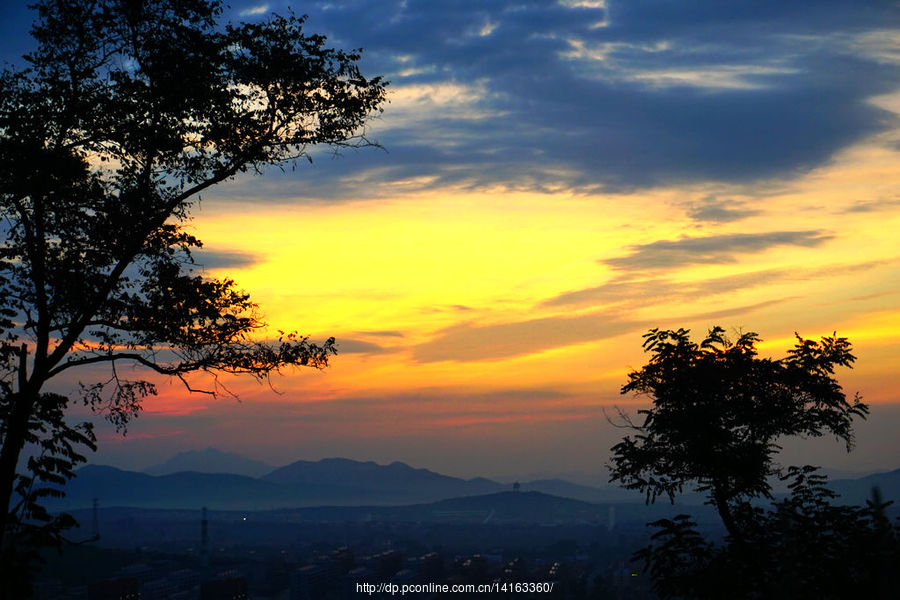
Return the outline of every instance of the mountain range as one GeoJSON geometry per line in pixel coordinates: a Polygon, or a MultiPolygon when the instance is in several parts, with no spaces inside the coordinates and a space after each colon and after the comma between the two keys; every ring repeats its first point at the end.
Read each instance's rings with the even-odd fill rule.
{"type": "MultiPolygon", "coordinates": [[[[149,508],[191,509],[206,506],[213,510],[264,510],[324,506],[395,506],[430,503],[455,498],[472,497],[511,491],[513,486],[484,478],[462,479],[397,462],[386,465],[340,458],[296,462],[274,469],[258,461],[210,448],[183,453],[142,473],[92,465],[81,468],[65,488],[66,495],[50,504],[55,509],[89,508],[95,498],[105,507],[115,506],[149,508]],[[180,467],[192,469],[171,472],[180,467]]],[[[643,503],[643,496],[633,491],[579,485],[559,479],[543,479],[520,483],[520,492],[536,492],[596,504],[643,503]]],[[[885,500],[900,499],[900,474],[899,470],[853,479],[835,480],[829,484],[847,503],[862,504],[871,496],[872,487],[878,486],[885,500]]],[[[687,494],[679,500],[687,504],[702,504],[702,496],[687,494]]]]}
{"type": "Polygon", "coordinates": [[[274,467],[263,462],[245,457],[235,453],[222,451],[208,446],[205,450],[192,450],[179,453],[163,463],[143,469],[144,473],[151,475],[166,475],[179,472],[191,471],[203,473],[224,473],[254,477],[259,477],[272,471],[274,467]]]}
{"type": "MultiPolygon", "coordinates": [[[[182,453],[163,463],[139,472],[127,471],[108,466],[91,465],[78,469],[76,477],[67,484],[65,497],[53,502],[52,507],[62,509],[90,507],[95,497],[102,506],[187,509],[206,506],[214,510],[260,510],[317,506],[402,505],[434,502],[451,498],[493,494],[512,490],[512,486],[484,478],[462,479],[397,462],[386,465],[340,458],[330,458],[317,461],[298,461],[253,477],[245,473],[259,473],[265,463],[209,448],[205,450],[182,453]],[[173,471],[182,467],[190,470],[173,471]]],[[[603,489],[550,479],[524,482],[519,486],[522,492],[533,491],[593,503],[639,502],[641,497],[632,492],[615,488],[603,489]]]]}

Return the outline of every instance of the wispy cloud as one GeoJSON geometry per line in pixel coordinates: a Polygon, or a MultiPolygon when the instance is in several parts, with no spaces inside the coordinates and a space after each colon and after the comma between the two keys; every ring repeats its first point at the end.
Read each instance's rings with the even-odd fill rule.
{"type": "Polygon", "coordinates": [[[696,221],[721,223],[738,221],[753,216],[760,214],[760,210],[747,208],[740,204],[730,202],[713,198],[706,198],[693,206],[689,209],[688,214],[690,218],[696,221]]]}
{"type": "Polygon", "coordinates": [[[432,362],[448,360],[462,362],[500,359],[529,354],[553,348],[614,337],[637,327],[636,323],[623,319],[620,314],[606,313],[594,313],[586,315],[551,317],[516,322],[482,325],[467,323],[455,325],[440,331],[432,340],[414,347],[412,353],[413,359],[419,362],[432,362]]]}
{"type": "Polygon", "coordinates": [[[338,354],[381,354],[394,351],[394,350],[372,342],[349,338],[337,337],[336,344],[338,354]]]}
{"type": "Polygon", "coordinates": [[[320,426],[327,424],[346,428],[348,424],[347,414],[353,414],[351,428],[368,428],[380,424],[396,422],[396,415],[403,415],[404,424],[419,427],[444,427],[512,422],[574,419],[584,415],[585,411],[600,413],[600,407],[595,405],[585,406],[571,395],[551,388],[507,388],[485,391],[448,387],[425,389],[415,393],[393,394],[389,397],[375,396],[344,396],[324,403],[284,404],[265,404],[258,407],[261,412],[279,416],[279,420],[284,423],[301,422],[305,425],[313,424],[320,426]],[[500,404],[504,410],[497,411],[500,404]]]}
{"type": "Polygon", "coordinates": [[[856,202],[844,209],[844,213],[867,213],[888,210],[890,210],[900,205],[900,197],[871,201],[860,201],[856,202]]]}
{"type": "Polygon", "coordinates": [[[690,297],[706,297],[728,293],[781,281],[791,276],[793,271],[786,269],[772,269],[695,281],[674,281],[668,278],[656,277],[636,280],[625,278],[617,278],[603,285],[567,292],[542,302],[545,307],[614,305],[627,302],[630,307],[645,306],[690,297]]]}
{"type": "Polygon", "coordinates": [[[615,269],[626,270],[639,270],[658,269],[699,264],[726,264],[735,262],[740,254],[764,251],[774,247],[788,245],[807,247],[817,246],[835,237],[828,232],[814,230],[810,231],[780,231],[761,233],[740,233],[724,234],[702,237],[684,237],[677,240],[662,240],[646,244],[632,246],[630,255],[600,261],[615,269]]]}
{"type": "Polygon", "coordinates": [[[481,325],[472,323],[457,324],[440,331],[429,341],[412,348],[412,358],[417,362],[424,363],[442,361],[467,362],[504,359],[538,353],[546,350],[607,339],[656,326],[681,326],[687,322],[705,321],[742,316],[795,299],[791,296],[714,310],[667,315],[663,321],[629,317],[624,310],[607,309],[571,316],[556,316],[520,321],[481,325]]]}
{"type": "Polygon", "coordinates": [[[231,268],[232,269],[249,267],[259,263],[261,261],[261,257],[257,255],[242,251],[220,251],[214,250],[202,249],[192,252],[193,257],[197,266],[203,267],[209,269],[231,268]]]}
{"type": "Polygon", "coordinates": [[[269,11],[271,5],[267,4],[263,4],[259,5],[253,6],[240,10],[238,14],[242,17],[253,16],[257,16],[265,14],[269,11]]]}
{"type": "Polygon", "coordinates": [[[625,303],[632,309],[685,299],[706,298],[734,293],[739,291],[771,285],[815,281],[861,273],[882,267],[897,264],[897,258],[886,259],[846,264],[834,264],[812,269],[784,268],[761,270],[690,281],[678,281],[668,277],[634,277],[624,273],[601,285],[565,292],[542,302],[540,307],[610,307],[625,303]]]}
{"type": "Polygon", "coordinates": [[[356,335],[365,336],[383,337],[400,338],[404,338],[404,333],[400,331],[394,330],[367,330],[365,331],[359,331],[355,332],[356,335]]]}

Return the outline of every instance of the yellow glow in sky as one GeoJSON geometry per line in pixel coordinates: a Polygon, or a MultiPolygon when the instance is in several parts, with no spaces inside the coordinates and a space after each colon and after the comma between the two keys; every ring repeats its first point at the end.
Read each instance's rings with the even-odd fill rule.
{"type": "MultiPolygon", "coordinates": [[[[836,330],[855,342],[860,357],[854,379],[864,379],[872,397],[888,402],[885,357],[873,348],[900,344],[896,299],[900,251],[895,238],[900,225],[898,153],[874,142],[848,150],[829,164],[791,182],[764,188],[685,187],[606,196],[525,193],[500,189],[479,193],[450,189],[386,199],[331,204],[315,203],[285,207],[244,205],[239,215],[206,210],[195,223],[197,234],[210,249],[254,254],[258,262],[245,268],[220,270],[252,293],[273,329],[298,330],[319,339],[332,334],[347,347],[325,374],[285,379],[277,385],[313,401],[353,396],[382,397],[432,390],[469,394],[501,390],[552,389],[580,397],[613,402],[628,370],[641,364],[640,334],[650,327],[690,327],[701,331],[714,324],[759,331],[767,340],[762,349],[780,356],[791,346],[793,330],[812,338],[836,330]],[[756,212],[736,222],[697,222],[689,212],[711,192],[756,212]],[[678,242],[686,238],[715,238],[720,249],[683,255],[661,246],[656,254],[673,260],[654,265],[654,242],[678,242]],[[743,246],[747,237],[774,233],[801,233],[800,241],[743,246]],[[578,302],[562,303],[553,299],[581,291],[578,302]],[[644,262],[615,262],[641,252],[644,262]]],[[[499,415],[507,408],[502,401],[495,408],[499,415]]]]}

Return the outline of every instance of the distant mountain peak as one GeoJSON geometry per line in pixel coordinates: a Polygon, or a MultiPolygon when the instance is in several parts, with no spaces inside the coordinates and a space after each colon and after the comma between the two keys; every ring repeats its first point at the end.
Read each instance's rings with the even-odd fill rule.
{"type": "Polygon", "coordinates": [[[190,471],[202,473],[225,473],[255,477],[259,477],[271,471],[273,467],[263,462],[248,458],[236,453],[222,450],[210,446],[202,450],[194,449],[181,452],[163,463],[146,468],[142,472],[153,475],[164,475],[179,472],[190,471]]]}
{"type": "MultiPolygon", "coordinates": [[[[403,462],[395,461],[387,465],[380,465],[373,461],[359,461],[343,458],[329,458],[314,462],[303,460],[295,462],[275,470],[264,476],[264,480],[282,484],[317,483],[383,487],[400,486],[405,487],[420,486],[424,489],[432,489],[436,486],[446,488],[466,484],[465,480],[436,473],[425,468],[415,468],[403,462]]],[[[493,482],[488,482],[492,485],[500,485],[493,482]]]]}

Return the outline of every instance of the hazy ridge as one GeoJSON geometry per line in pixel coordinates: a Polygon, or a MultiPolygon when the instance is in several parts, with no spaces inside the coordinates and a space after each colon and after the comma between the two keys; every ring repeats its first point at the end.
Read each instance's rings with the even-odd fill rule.
{"type": "MultiPolygon", "coordinates": [[[[254,477],[234,472],[201,472],[194,470],[154,475],[146,471],[167,469],[146,469],[143,473],[123,470],[107,466],[87,466],[77,471],[77,475],[66,487],[66,496],[50,504],[53,509],[73,509],[90,507],[95,497],[101,505],[144,508],[189,509],[206,506],[213,510],[265,510],[325,506],[405,506],[512,492],[513,486],[482,478],[464,479],[445,475],[399,462],[384,465],[341,458],[330,458],[317,461],[301,460],[254,477]]],[[[580,485],[560,479],[543,479],[520,483],[520,493],[537,492],[550,496],[594,504],[642,503],[643,497],[635,492],[612,487],[605,488],[580,485]]],[[[863,505],[877,485],[885,500],[900,499],[900,469],[853,479],[833,480],[829,485],[848,503],[863,505]]],[[[197,465],[213,469],[258,470],[266,464],[209,448],[204,451],[183,453],[163,465],[197,465]]],[[[687,504],[702,504],[702,498],[693,494],[685,494],[680,500],[687,504]]]]}

